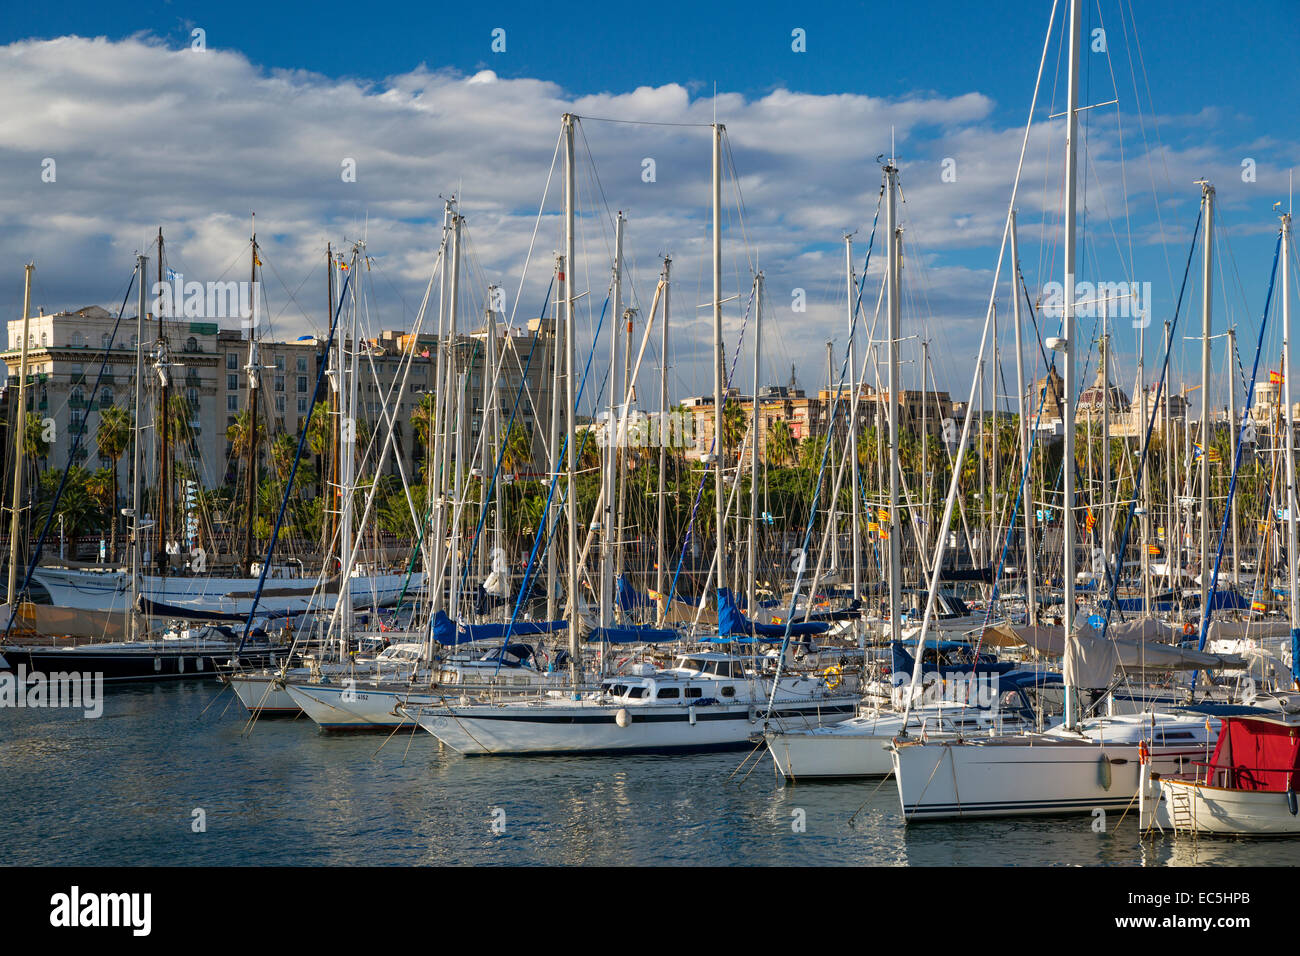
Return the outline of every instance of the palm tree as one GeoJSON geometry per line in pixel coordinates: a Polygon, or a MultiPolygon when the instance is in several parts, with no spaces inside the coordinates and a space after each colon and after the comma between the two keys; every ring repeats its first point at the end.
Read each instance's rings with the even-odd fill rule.
{"type": "Polygon", "coordinates": [[[117,508],[119,499],[118,464],[130,442],[134,426],[133,416],[127,409],[116,406],[109,406],[101,409],[96,441],[100,457],[110,462],[111,476],[111,503],[109,507],[110,539],[109,556],[111,561],[117,561],[116,536],[118,523],[117,508]]]}
{"type": "Polygon", "coordinates": [[[793,462],[795,454],[795,443],[792,431],[787,421],[783,419],[776,419],[769,424],[768,428],[766,452],[769,463],[778,467],[787,466],[793,462]]]}

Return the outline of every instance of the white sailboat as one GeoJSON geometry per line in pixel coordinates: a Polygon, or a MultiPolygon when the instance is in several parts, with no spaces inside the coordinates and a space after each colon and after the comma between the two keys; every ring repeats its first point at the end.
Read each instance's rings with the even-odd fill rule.
{"type": "MultiPolygon", "coordinates": [[[[1073,640],[1075,616],[1075,529],[1074,525],[1075,453],[1075,290],[1078,97],[1081,36],[1081,3],[1070,0],[1065,166],[1063,338],[1047,343],[1062,353],[1064,367],[1061,399],[1064,437],[1063,523],[1064,571],[1063,632],[1067,641],[1064,724],[1048,732],[974,740],[934,741],[901,736],[891,748],[891,758],[905,821],[1001,815],[1046,814],[1127,806],[1137,795],[1140,757],[1146,757],[1158,772],[1178,772],[1206,756],[1218,723],[1201,715],[1156,713],[1077,719],[1077,677],[1084,663],[1073,640]]],[[[1209,223],[1212,218],[1213,188],[1203,187],[1202,212],[1207,224],[1206,261],[1209,268],[1209,223]]],[[[940,543],[946,537],[959,467],[954,472],[940,543]]],[[[966,449],[968,421],[959,455],[966,449]]]]}

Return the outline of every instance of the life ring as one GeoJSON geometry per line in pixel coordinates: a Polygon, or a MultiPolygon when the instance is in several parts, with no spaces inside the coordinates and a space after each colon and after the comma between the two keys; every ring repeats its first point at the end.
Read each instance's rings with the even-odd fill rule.
{"type": "Polygon", "coordinates": [[[833,665],[825,669],[822,675],[828,689],[836,689],[842,682],[842,670],[837,666],[833,665]]]}
{"type": "Polygon", "coordinates": [[[1144,765],[1149,762],[1149,751],[1146,741],[1140,741],[1138,751],[1140,764],[1144,765]]]}

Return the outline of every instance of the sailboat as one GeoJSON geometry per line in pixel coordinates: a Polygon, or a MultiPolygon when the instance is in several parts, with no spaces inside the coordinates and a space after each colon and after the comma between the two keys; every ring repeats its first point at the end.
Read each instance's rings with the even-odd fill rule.
{"type": "MultiPolygon", "coordinates": [[[[890,748],[892,764],[905,821],[1003,815],[1048,814],[1127,806],[1138,791],[1140,760],[1145,759],[1154,773],[1177,773],[1204,756],[1216,733],[1218,721],[1206,713],[1148,713],[1078,719],[1079,688],[1099,685],[1083,675],[1089,665],[1076,638],[1074,493],[1075,489],[1075,292],[1078,101],[1082,3],[1070,0],[1065,164],[1063,333],[1047,345],[1063,353],[1063,499],[1064,594],[1062,631],[1066,645],[1065,711],[1062,725],[1042,733],[947,741],[930,741],[904,734],[890,748]]],[[[1206,223],[1206,325],[1209,307],[1210,224],[1212,220],[1213,188],[1204,184],[1202,191],[1202,216],[1206,223]]],[[[1115,658],[1107,658],[1101,667],[1100,686],[1108,685],[1115,658]]],[[[957,478],[955,473],[940,541],[946,535],[957,478]]]]}

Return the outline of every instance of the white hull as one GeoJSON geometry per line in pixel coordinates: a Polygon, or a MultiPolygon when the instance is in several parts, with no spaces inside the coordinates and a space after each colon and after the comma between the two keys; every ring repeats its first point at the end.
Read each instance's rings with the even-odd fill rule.
{"type": "Polygon", "coordinates": [[[225,678],[249,713],[264,716],[295,716],[301,713],[301,709],[282,686],[279,686],[270,676],[260,676],[238,675],[225,678]]]}
{"type": "Polygon", "coordinates": [[[1187,830],[1201,834],[1236,835],[1300,835],[1300,815],[1291,812],[1286,792],[1247,791],[1214,787],[1187,781],[1160,779],[1160,799],[1155,808],[1155,819],[1164,829],[1187,830]],[[1174,813],[1176,800],[1187,811],[1174,813]]]}
{"type": "Polygon", "coordinates": [[[299,708],[323,730],[371,730],[392,729],[410,725],[410,720],[394,713],[397,703],[407,696],[388,691],[380,691],[338,683],[324,684],[301,683],[286,685],[286,691],[293,704],[299,708]]]}
{"type": "MultiPolygon", "coordinates": [[[[258,578],[229,578],[172,576],[166,577],[142,576],[141,593],[145,600],[197,613],[221,612],[245,615],[251,610],[258,583],[258,578]]],[[[126,573],[114,571],[88,571],[38,567],[33,573],[34,580],[45,588],[55,606],[96,611],[125,612],[130,600],[130,580],[126,573]]],[[[317,591],[318,580],[314,578],[274,579],[268,578],[258,608],[260,613],[320,611],[331,606],[337,594],[320,595],[317,591]]],[[[405,587],[409,596],[423,587],[424,574],[396,575],[357,576],[350,581],[353,604],[358,607],[395,603],[405,587]]]]}
{"type": "MultiPolygon", "coordinates": [[[[903,729],[902,714],[878,711],[828,726],[808,729],[772,730],[764,736],[780,774],[791,780],[827,779],[887,776],[893,772],[892,759],[888,749],[891,742],[903,729]]],[[[927,707],[914,710],[907,721],[912,733],[920,733],[923,727],[929,739],[1014,732],[1024,726],[1018,721],[1003,721],[975,707],[950,706],[945,708],[927,707]]]]}
{"type": "MultiPolygon", "coordinates": [[[[622,707],[589,699],[576,701],[535,701],[526,703],[422,708],[413,705],[408,710],[424,728],[453,749],[465,755],[701,751],[745,748],[753,735],[762,731],[765,706],[746,702],[693,707],[675,704],[622,707]]],[[[817,699],[778,701],[771,723],[804,726],[847,719],[856,707],[855,696],[828,696],[817,699]]]]}
{"type": "MultiPolygon", "coordinates": [[[[1136,812],[1140,773],[1139,746],[1152,715],[1141,718],[1115,718],[1089,722],[1090,736],[1067,735],[1059,731],[974,741],[930,742],[901,742],[890,751],[905,821],[996,816],[1040,815],[1124,809],[1132,805],[1136,812]]],[[[1158,726],[1178,742],[1157,740],[1149,746],[1152,771],[1167,775],[1190,771],[1194,761],[1205,761],[1217,731],[1217,721],[1208,732],[1204,718],[1156,715],[1158,726]]]]}

